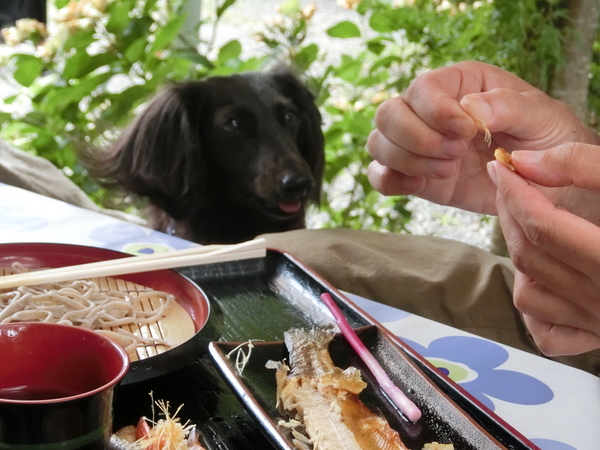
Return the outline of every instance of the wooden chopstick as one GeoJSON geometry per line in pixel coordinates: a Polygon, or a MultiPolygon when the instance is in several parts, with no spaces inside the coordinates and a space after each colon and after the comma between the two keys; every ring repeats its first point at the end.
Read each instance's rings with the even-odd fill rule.
{"type": "Polygon", "coordinates": [[[148,255],[130,257],[51,269],[42,270],[4,276],[0,276],[0,289],[5,289],[28,285],[67,281],[95,277],[113,276],[196,265],[263,257],[266,255],[265,240],[261,238],[233,245],[202,246],[186,249],[148,255]]]}

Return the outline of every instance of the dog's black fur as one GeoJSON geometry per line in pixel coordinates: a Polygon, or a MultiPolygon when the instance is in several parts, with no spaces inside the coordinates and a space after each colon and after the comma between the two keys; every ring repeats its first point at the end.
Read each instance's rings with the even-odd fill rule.
{"type": "Polygon", "coordinates": [[[303,228],[305,224],[305,205],[309,202],[319,203],[324,165],[324,140],[321,128],[321,117],[311,93],[290,70],[281,68],[268,72],[254,72],[224,77],[214,77],[173,86],[158,94],[130,127],[126,129],[104,160],[95,162],[90,173],[106,180],[113,180],[127,191],[148,198],[150,205],[147,216],[150,226],[202,244],[243,242],[263,233],[303,228]]]}

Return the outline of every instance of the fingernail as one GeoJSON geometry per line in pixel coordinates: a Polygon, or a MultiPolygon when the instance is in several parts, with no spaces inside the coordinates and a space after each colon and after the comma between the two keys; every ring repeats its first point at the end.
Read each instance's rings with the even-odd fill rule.
{"type": "Polygon", "coordinates": [[[491,161],[487,163],[486,167],[489,175],[493,183],[497,186],[498,182],[498,179],[496,169],[496,163],[495,161],[491,161]]]}
{"type": "Polygon", "coordinates": [[[525,151],[521,150],[519,151],[515,151],[511,153],[511,158],[517,161],[521,164],[528,165],[535,165],[540,163],[542,159],[543,155],[543,151],[525,151]]]}
{"type": "Polygon", "coordinates": [[[481,121],[486,124],[491,120],[492,116],[492,111],[490,106],[488,102],[480,98],[479,94],[470,94],[462,98],[460,102],[461,105],[471,116],[472,117],[481,121]]]}

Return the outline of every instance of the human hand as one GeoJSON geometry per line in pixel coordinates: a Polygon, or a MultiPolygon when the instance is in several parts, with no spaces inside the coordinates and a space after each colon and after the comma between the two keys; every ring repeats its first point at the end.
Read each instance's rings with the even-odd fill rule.
{"type": "Polygon", "coordinates": [[[580,209],[585,202],[588,210],[597,210],[600,203],[600,147],[578,143],[568,144],[543,151],[514,151],[511,159],[517,173],[510,171],[496,161],[488,164],[490,176],[497,188],[497,206],[499,218],[511,258],[517,270],[513,297],[515,306],[523,315],[528,328],[541,351],[549,356],[578,354],[600,348],[600,235],[598,212],[591,212],[586,219],[573,213],[573,209],[580,209]],[[567,191],[568,195],[557,195],[553,202],[540,190],[539,186],[567,191]]]}
{"type": "Polygon", "coordinates": [[[386,195],[416,195],[440,204],[458,207],[480,213],[496,214],[495,187],[490,181],[485,169],[486,163],[492,159],[494,148],[501,147],[508,149],[545,149],[570,141],[595,142],[596,135],[581,124],[573,112],[562,103],[552,99],[518,77],[494,66],[472,61],[457,64],[428,72],[415,79],[404,95],[390,99],[379,107],[376,118],[376,128],[369,137],[367,147],[374,160],[369,167],[369,180],[376,189],[386,195]],[[484,141],[482,130],[474,118],[481,120],[493,135],[491,144],[484,141]]]}

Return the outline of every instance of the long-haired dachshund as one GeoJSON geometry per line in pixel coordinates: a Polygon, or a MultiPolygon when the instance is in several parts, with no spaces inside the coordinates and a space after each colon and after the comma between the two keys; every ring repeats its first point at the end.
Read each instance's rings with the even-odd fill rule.
{"type": "Polygon", "coordinates": [[[289,69],[280,68],[266,73],[252,72],[224,77],[214,77],[172,86],[158,94],[130,127],[125,130],[112,149],[92,165],[90,172],[97,177],[113,182],[130,192],[148,198],[150,205],[146,213],[150,227],[201,243],[236,243],[254,238],[257,234],[303,228],[305,224],[305,205],[310,202],[319,202],[324,164],[324,140],[321,127],[321,117],[311,93],[289,69]]]}

